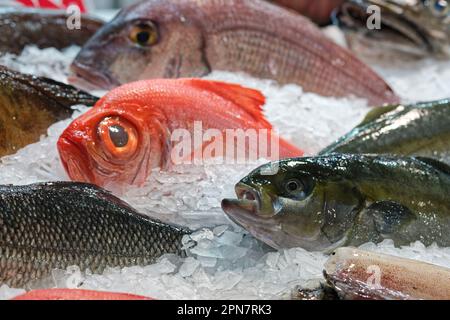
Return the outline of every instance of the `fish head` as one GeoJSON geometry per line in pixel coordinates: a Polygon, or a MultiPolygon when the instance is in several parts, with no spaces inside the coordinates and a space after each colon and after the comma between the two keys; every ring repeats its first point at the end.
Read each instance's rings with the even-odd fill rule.
{"type": "Polygon", "coordinates": [[[346,241],[346,237],[353,224],[354,218],[362,204],[362,199],[352,183],[342,178],[331,169],[323,166],[312,158],[300,158],[296,159],[287,159],[265,165],[255,170],[236,185],[236,191],[237,199],[224,199],[221,206],[225,212],[232,220],[246,229],[257,238],[276,249],[284,248],[301,247],[307,250],[328,252],[341,245],[346,241]],[[270,173],[275,166],[275,175],[270,173]]]}
{"type": "Polygon", "coordinates": [[[350,43],[363,43],[363,45],[374,49],[379,48],[421,57],[431,53],[440,56],[450,56],[450,2],[446,0],[351,0],[344,3],[337,11],[335,15],[337,24],[348,32],[350,43]]]}
{"type": "MultiPolygon", "coordinates": [[[[103,26],[83,47],[71,65],[72,74],[71,81],[81,87],[89,89],[111,89],[125,83],[143,79],[162,78],[195,77],[204,75],[208,70],[201,53],[203,45],[202,35],[194,19],[189,18],[189,14],[183,8],[183,1],[152,0],[138,3],[122,10],[111,22],[103,26]]],[[[187,0],[186,5],[191,2],[187,0]]]]}
{"type": "MultiPolygon", "coordinates": [[[[113,190],[125,185],[143,185],[153,168],[159,167],[164,163],[165,141],[165,127],[159,122],[157,113],[151,111],[151,108],[138,101],[133,101],[129,98],[118,98],[120,94],[110,98],[109,94],[103,98],[92,108],[73,121],[60,136],[57,145],[61,160],[67,173],[72,180],[91,183],[113,190]]],[[[114,90],[110,93],[114,95],[114,90]]]]}

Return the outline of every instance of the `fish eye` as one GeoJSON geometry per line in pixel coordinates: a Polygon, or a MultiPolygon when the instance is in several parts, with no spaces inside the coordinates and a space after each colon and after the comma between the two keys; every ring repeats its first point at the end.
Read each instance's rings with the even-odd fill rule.
{"type": "Polygon", "coordinates": [[[433,13],[439,16],[445,16],[448,14],[449,10],[449,4],[447,0],[433,0],[431,3],[431,8],[433,13]]]}
{"type": "Polygon", "coordinates": [[[310,181],[306,178],[301,180],[296,178],[292,178],[292,179],[287,180],[284,184],[285,193],[289,196],[293,198],[298,200],[302,200],[306,198],[310,193],[312,190],[312,181],[310,181]]]}
{"type": "Polygon", "coordinates": [[[132,42],[140,46],[149,46],[153,45],[157,43],[159,39],[158,31],[155,25],[151,22],[141,22],[133,26],[129,34],[129,37],[132,42]]]}
{"type": "Polygon", "coordinates": [[[128,121],[119,117],[105,117],[99,124],[97,130],[100,141],[108,153],[120,159],[128,158],[134,154],[137,148],[137,144],[138,136],[135,127],[128,121]]]}

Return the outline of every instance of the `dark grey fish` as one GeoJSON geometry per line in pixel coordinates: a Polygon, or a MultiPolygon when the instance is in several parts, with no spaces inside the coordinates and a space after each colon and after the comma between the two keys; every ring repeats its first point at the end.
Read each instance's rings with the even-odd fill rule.
{"type": "Polygon", "coordinates": [[[57,82],[50,79],[28,75],[13,71],[0,65],[0,156],[14,153],[19,149],[31,143],[38,141],[41,135],[46,134],[48,127],[55,122],[61,120],[68,118],[72,113],[71,106],[80,104],[90,106],[95,104],[98,98],[77,89],[72,86],[57,82]]]}
{"type": "Polygon", "coordinates": [[[450,164],[450,99],[426,102],[405,106],[401,105],[376,108],[368,114],[361,124],[329,146],[320,152],[321,155],[332,153],[372,153],[430,157],[450,164]]]}
{"type": "Polygon", "coordinates": [[[40,48],[53,47],[60,49],[73,45],[82,46],[104,23],[97,19],[82,15],[80,29],[76,29],[70,30],[67,26],[68,15],[61,11],[19,8],[0,8],[0,46],[0,52],[20,53],[26,45],[35,45],[40,48]]]}
{"type": "Polygon", "coordinates": [[[62,182],[36,184],[25,186],[0,186],[0,284],[6,284],[13,287],[23,287],[31,281],[47,277],[53,268],[64,269],[75,264],[82,270],[88,269],[95,273],[101,272],[107,267],[120,267],[150,264],[163,254],[168,253],[183,255],[181,240],[189,231],[180,227],[171,226],[138,213],[127,204],[104,190],[90,184],[62,182]]]}

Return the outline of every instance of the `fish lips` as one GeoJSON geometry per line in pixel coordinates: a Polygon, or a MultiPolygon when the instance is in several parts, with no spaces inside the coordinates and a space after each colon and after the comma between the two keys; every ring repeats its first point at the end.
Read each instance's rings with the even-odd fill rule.
{"type": "Polygon", "coordinates": [[[239,199],[222,199],[221,206],[223,210],[232,221],[246,229],[256,238],[262,241],[271,247],[277,249],[279,249],[278,241],[274,238],[281,230],[277,221],[271,217],[268,218],[258,215],[258,206],[257,201],[253,200],[239,199]]]}
{"type": "Polygon", "coordinates": [[[78,144],[71,140],[70,138],[62,136],[58,139],[57,145],[60,156],[61,161],[63,165],[71,180],[80,182],[95,183],[95,179],[88,167],[87,160],[84,155],[78,144]]]}
{"type": "Polygon", "coordinates": [[[88,90],[108,90],[112,89],[121,85],[121,84],[110,75],[93,71],[92,67],[91,67],[76,60],[70,66],[72,73],[69,78],[69,82],[83,89],[88,90]]]}

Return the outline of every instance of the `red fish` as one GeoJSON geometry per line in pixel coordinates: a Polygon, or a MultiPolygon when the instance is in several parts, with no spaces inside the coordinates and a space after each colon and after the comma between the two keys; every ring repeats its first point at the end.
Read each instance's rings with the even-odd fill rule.
{"type": "Polygon", "coordinates": [[[63,164],[70,178],[77,181],[88,182],[107,187],[125,184],[139,185],[143,184],[153,168],[166,169],[181,159],[186,160],[206,159],[220,156],[224,159],[238,159],[243,150],[247,159],[255,159],[250,157],[258,149],[257,158],[283,158],[301,156],[304,152],[274,135],[271,124],[263,117],[262,106],[265,102],[264,96],[258,91],[227,83],[195,79],[160,79],[134,82],[115,89],[102,98],[94,107],[72,122],[59,139],[58,148],[63,164]],[[243,141],[238,137],[232,137],[233,134],[239,135],[248,134],[243,141]],[[256,145],[249,140],[254,140],[256,131],[256,145]],[[200,129],[200,141],[196,140],[200,129]],[[277,155],[276,142],[279,146],[277,155]]]}
{"type": "Polygon", "coordinates": [[[153,300],[152,298],[124,293],[106,292],[78,289],[44,289],[42,290],[33,290],[26,293],[18,296],[11,300],[153,300]]]}

